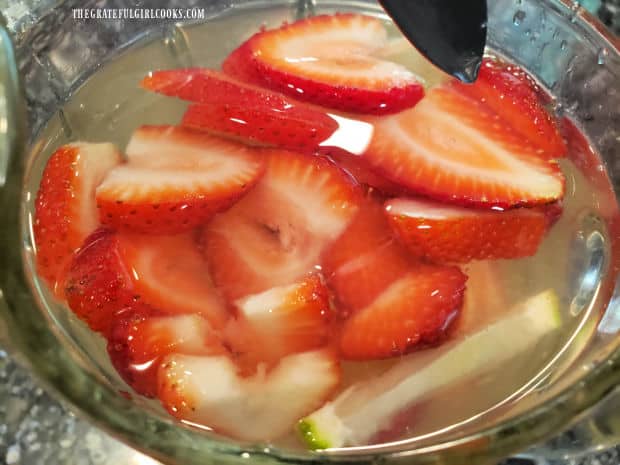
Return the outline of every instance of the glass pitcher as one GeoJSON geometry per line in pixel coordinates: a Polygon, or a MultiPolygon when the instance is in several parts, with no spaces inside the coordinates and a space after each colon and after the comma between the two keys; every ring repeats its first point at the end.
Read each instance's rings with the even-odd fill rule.
{"type": "MultiPolygon", "coordinates": [[[[71,329],[32,275],[32,238],[27,226],[37,180],[30,161],[39,154],[67,141],[81,138],[94,118],[101,118],[101,128],[114,119],[114,111],[123,111],[124,102],[114,98],[116,88],[135,81],[151,69],[135,68],[125,81],[100,84],[107,97],[98,109],[64,106],[68,99],[104,66],[112,66],[112,60],[151,41],[162,41],[168,53],[161,60],[170,67],[188,66],[188,60],[205,52],[204,45],[191,40],[192,21],[177,24],[171,21],[75,21],[72,8],[121,8],[120,2],[100,0],[95,2],[36,2],[12,4],[5,13],[7,25],[0,33],[0,185],[2,189],[1,314],[11,343],[45,385],[58,394],[97,425],[139,450],[170,463],[186,465],[212,463],[247,463],[249,459],[263,463],[490,463],[546,439],[572,424],[582,442],[556,442],[533,451],[548,458],[562,458],[589,448],[620,443],[620,398],[615,392],[620,380],[620,286],[617,277],[620,261],[612,242],[620,233],[616,213],[598,218],[583,216],[574,246],[583,252],[574,283],[573,312],[581,319],[572,344],[549,370],[545,379],[523,399],[505,411],[465,429],[415,442],[402,442],[375,447],[309,453],[279,449],[262,444],[250,446],[187,428],[120,394],[103,367],[91,358],[82,338],[71,329]],[[43,130],[52,127],[54,136],[36,144],[43,130]]],[[[557,111],[571,117],[583,130],[603,159],[617,198],[620,187],[620,56],[618,41],[576,3],[565,0],[493,0],[489,2],[488,45],[494,51],[527,68],[554,96],[557,111]]],[[[257,6],[281,4],[291,19],[309,14],[338,10],[360,11],[386,17],[376,2],[368,0],[312,1],[215,0],[203,2],[151,2],[145,7],[200,6],[210,21],[257,6]]],[[[230,41],[213,48],[224,57],[235,44],[233,30],[230,41]]]]}

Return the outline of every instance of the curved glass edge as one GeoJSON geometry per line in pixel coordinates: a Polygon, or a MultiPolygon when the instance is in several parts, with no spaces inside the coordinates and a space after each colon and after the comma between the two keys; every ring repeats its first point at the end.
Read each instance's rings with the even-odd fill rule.
{"type": "MultiPolygon", "coordinates": [[[[580,384],[573,386],[544,407],[533,410],[503,425],[469,436],[418,450],[359,455],[283,454],[274,449],[266,450],[260,446],[244,449],[229,442],[210,438],[201,433],[180,427],[171,421],[164,421],[147,415],[108,387],[102,385],[73,361],[70,351],[61,345],[41,317],[37,318],[37,303],[24,276],[21,252],[23,248],[19,231],[19,211],[23,163],[22,156],[12,156],[8,165],[7,181],[2,189],[1,234],[0,238],[2,250],[0,257],[2,291],[6,306],[0,308],[16,347],[26,356],[36,374],[54,391],[69,401],[99,426],[138,449],[171,462],[188,465],[247,463],[249,458],[258,463],[318,463],[328,461],[342,463],[376,463],[380,462],[401,463],[438,463],[444,460],[454,464],[491,461],[520,449],[533,441],[549,436],[563,427],[578,414],[595,404],[620,382],[620,351],[586,376],[580,384]]],[[[20,105],[16,103],[11,154],[21,155],[23,147],[23,127],[20,105]]],[[[17,87],[12,95],[17,103],[22,92],[17,87]]]]}
{"type": "MultiPolygon", "coordinates": [[[[0,208],[5,219],[0,225],[0,240],[3,244],[10,240],[10,234],[17,234],[18,217],[10,212],[17,212],[16,205],[9,200],[9,192],[20,188],[21,182],[21,176],[12,176],[11,172],[23,172],[20,160],[24,147],[25,121],[25,108],[19,73],[16,63],[15,52],[11,38],[6,28],[5,18],[0,13],[0,208]],[[18,169],[11,168],[12,163],[18,165],[18,169]]],[[[10,330],[5,321],[0,321],[0,341],[5,347],[10,344],[10,330]]],[[[0,255],[0,269],[7,277],[11,269],[11,257],[8,252],[0,255]]],[[[7,311],[6,303],[3,297],[3,286],[0,290],[0,313],[7,311]]]]}

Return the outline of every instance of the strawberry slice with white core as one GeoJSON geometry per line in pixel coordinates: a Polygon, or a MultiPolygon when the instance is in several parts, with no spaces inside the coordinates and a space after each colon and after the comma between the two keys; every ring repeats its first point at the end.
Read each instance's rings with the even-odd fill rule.
{"type": "Polygon", "coordinates": [[[321,262],[322,270],[328,284],[334,293],[339,315],[343,318],[367,306],[394,281],[402,277],[416,265],[404,247],[397,240],[388,223],[381,204],[370,200],[363,204],[343,234],[324,251],[321,262]]]}
{"type": "Polygon", "coordinates": [[[101,221],[118,229],[155,234],[169,234],[186,231],[205,223],[216,213],[227,209],[253,186],[261,176],[263,169],[261,158],[256,150],[234,142],[214,137],[202,132],[171,126],[144,126],[135,131],[126,149],[128,162],[110,171],[96,192],[101,221]]]}
{"type": "Polygon", "coordinates": [[[451,324],[457,317],[462,307],[467,277],[456,267],[419,265],[414,270],[391,284],[372,302],[345,321],[340,336],[340,353],[343,358],[355,360],[369,360],[387,358],[403,355],[418,348],[423,344],[433,344],[442,340],[451,324]]]}
{"type": "Polygon", "coordinates": [[[214,282],[231,301],[275,287],[294,283],[311,271],[319,264],[319,257],[324,248],[341,234],[357,211],[360,195],[359,186],[335,165],[322,158],[281,151],[274,151],[265,155],[267,168],[264,176],[254,189],[228,211],[217,216],[205,229],[203,237],[206,257],[209,262],[214,282]]]}
{"type": "Polygon", "coordinates": [[[230,358],[223,356],[192,356],[175,354],[166,358],[160,367],[158,396],[164,406],[171,414],[187,423],[210,427],[217,432],[242,440],[253,441],[263,441],[275,439],[289,432],[298,420],[326,402],[340,381],[340,371],[337,359],[328,351],[322,350],[291,355],[282,359],[274,369],[268,372],[260,372],[251,377],[240,377],[237,368],[230,358]]]}
{"type": "Polygon", "coordinates": [[[444,201],[489,208],[506,208],[522,205],[544,204],[560,199],[564,191],[564,179],[557,165],[540,159],[536,149],[477,101],[464,96],[449,85],[433,89],[415,108],[394,115],[375,120],[375,133],[365,156],[371,166],[389,179],[401,185],[409,191],[444,201]]]}
{"type": "Polygon", "coordinates": [[[218,343],[217,336],[208,321],[198,315],[182,315],[178,316],[164,316],[147,318],[136,323],[132,329],[133,333],[127,340],[134,361],[141,363],[147,362],[158,356],[174,353],[193,355],[208,353],[224,353],[225,349],[218,343]]]}
{"type": "Polygon", "coordinates": [[[413,255],[434,262],[448,262],[463,263],[475,260],[527,257],[535,254],[547,230],[548,220],[543,209],[533,209],[521,208],[504,211],[491,211],[470,209],[423,200],[398,198],[388,201],[385,208],[390,223],[394,230],[413,255]]]}
{"type": "Polygon", "coordinates": [[[257,33],[230,55],[223,65],[224,71],[241,79],[251,81],[303,100],[339,110],[360,113],[384,114],[397,112],[416,104],[424,95],[424,89],[417,77],[403,66],[384,59],[381,55],[382,49],[388,45],[388,36],[383,22],[375,18],[356,14],[317,15],[276,29],[257,33]]]}
{"type": "Polygon", "coordinates": [[[314,274],[299,283],[273,288],[264,292],[246,297],[236,302],[239,318],[227,327],[227,340],[235,352],[240,352],[259,361],[273,363],[285,355],[319,348],[327,343],[332,319],[328,292],[319,275],[314,274]]]}
{"type": "Polygon", "coordinates": [[[110,170],[121,162],[121,155],[113,145],[106,143],[98,144],[79,142],[66,145],[58,149],[50,158],[43,173],[35,205],[35,217],[33,225],[34,240],[37,254],[37,271],[40,276],[47,280],[50,285],[55,286],[57,280],[62,281],[60,274],[73,254],[82,244],[88,235],[98,227],[99,223],[95,200],[95,189],[110,170]]]}
{"type": "Polygon", "coordinates": [[[228,317],[227,310],[211,283],[207,266],[190,232],[175,236],[157,236],[121,233],[102,228],[90,235],[81,250],[75,256],[67,273],[64,289],[68,303],[73,312],[93,329],[107,334],[110,327],[119,314],[125,314],[137,304],[154,309],[161,314],[175,315],[182,314],[199,314],[208,320],[214,328],[223,327],[228,317]]]}
{"type": "Polygon", "coordinates": [[[135,294],[143,301],[167,314],[196,314],[205,317],[214,328],[222,328],[228,317],[226,306],[213,285],[209,273],[208,265],[199,249],[195,235],[191,232],[177,235],[147,235],[123,233],[119,235],[123,260],[130,272],[130,276],[135,294]]]}
{"type": "Polygon", "coordinates": [[[549,112],[545,107],[549,98],[545,95],[538,85],[524,70],[513,64],[504,63],[496,59],[484,58],[478,77],[474,84],[453,83],[460,91],[482,102],[496,113],[527,140],[537,147],[539,156],[546,159],[556,158],[565,156],[567,152],[567,146],[560,133],[558,121],[549,112]]]}
{"type": "Polygon", "coordinates": [[[326,113],[324,109],[316,108],[275,92],[239,81],[219,72],[203,68],[165,70],[153,72],[141,82],[142,86],[153,91],[195,102],[187,109],[181,125],[207,131],[254,145],[265,145],[306,152],[313,152],[320,143],[329,139],[339,125],[334,118],[326,113]]]}
{"type": "Polygon", "coordinates": [[[173,353],[193,355],[221,355],[227,353],[219,338],[205,319],[197,315],[186,315],[167,317],[145,315],[137,312],[116,320],[108,337],[108,353],[113,364],[122,377],[137,393],[153,398],[157,392],[157,372],[162,358],[173,353]]]}

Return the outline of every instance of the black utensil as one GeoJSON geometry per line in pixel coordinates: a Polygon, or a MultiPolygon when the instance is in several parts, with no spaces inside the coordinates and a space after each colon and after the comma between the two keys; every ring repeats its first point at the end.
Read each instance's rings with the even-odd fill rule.
{"type": "Polygon", "coordinates": [[[476,81],[486,42],[487,14],[486,0],[379,0],[383,7],[406,37],[424,56],[441,69],[462,81],[470,83],[476,81]]]}

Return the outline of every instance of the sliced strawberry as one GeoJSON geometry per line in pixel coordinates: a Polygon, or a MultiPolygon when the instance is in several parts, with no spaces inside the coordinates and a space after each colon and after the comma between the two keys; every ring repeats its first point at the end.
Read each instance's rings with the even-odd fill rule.
{"type": "Polygon", "coordinates": [[[168,70],[154,72],[142,81],[141,85],[146,88],[167,95],[181,98],[197,103],[190,106],[183,118],[182,125],[229,137],[255,145],[267,145],[305,152],[312,152],[338,128],[338,123],[324,111],[296,101],[286,96],[238,81],[219,72],[203,68],[168,70]]]}
{"type": "Polygon", "coordinates": [[[330,287],[334,292],[341,317],[346,317],[350,312],[354,312],[368,305],[388,286],[411,270],[414,264],[404,247],[398,243],[388,224],[380,204],[372,201],[367,201],[360,209],[358,213],[343,234],[323,253],[321,263],[323,273],[330,287]]]}
{"type": "Polygon", "coordinates": [[[451,262],[464,263],[474,260],[527,257],[535,254],[547,230],[548,220],[543,210],[522,208],[505,211],[490,211],[470,209],[423,200],[398,198],[387,201],[386,210],[391,226],[413,255],[437,263],[451,262]]]}
{"type": "Polygon", "coordinates": [[[207,263],[198,247],[193,233],[185,233],[173,236],[161,235],[156,236],[124,233],[119,235],[122,248],[121,254],[124,262],[131,271],[130,277],[132,281],[134,293],[143,301],[169,315],[188,314],[203,315],[215,329],[222,328],[229,316],[224,303],[215,289],[211,280],[207,263]]]}
{"type": "Polygon", "coordinates": [[[237,366],[229,358],[224,356],[202,356],[172,355],[166,358],[160,369],[158,396],[166,409],[174,416],[187,422],[211,427],[216,431],[242,440],[255,441],[265,441],[277,438],[289,432],[298,420],[323,404],[333,392],[340,380],[340,369],[336,358],[330,351],[322,350],[286,356],[275,368],[266,373],[260,372],[251,377],[240,377],[237,366]]]}
{"type": "Polygon", "coordinates": [[[121,162],[120,154],[112,144],[73,143],[59,148],[50,158],[43,173],[35,205],[35,217],[33,229],[37,255],[37,273],[55,287],[57,279],[62,282],[61,274],[73,254],[82,244],[85,238],[96,229],[99,224],[95,200],[95,189],[110,169],[121,162]]]}
{"type": "Polygon", "coordinates": [[[216,217],[205,229],[203,237],[205,251],[216,286],[223,291],[224,295],[231,301],[275,287],[293,283],[314,269],[324,248],[340,235],[355,214],[359,200],[358,186],[340,169],[323,158],[302,155],[281,151],[274,151],[266,155],[267,170],[261,181],[251,192],[228,211],[216,217]]]}
{"type": "Polygon", "coordinates": [[[331,135],[338,127],[337,123],[325,113],[312,110],[305,111],[297,105],[297,115],[287,111],[281,112],[266,108],[247,106],[225,106],[201,104],[191,105],[183,116],[182,125],[190,128],[207,131],[253,145],[273,146],[305,153],[311,153],[315,151],[322,141],[328,140],[331,135]]]}
{"type": "Polygon", "coordinates": [[[208,221],[214,214],[228,208],[251,188],[261,176],[263,169],[261,157],[254,149],[229,141],[213,137],[199,131],[169,126],[144,126],[135,131],[126,149],[128,162],[110,171],[96,192],[97,202],[102,222],[119,229],[156,234],[170,234],[189,230],[208,221]]]}
{"type": "Polygon", "coordinates": [[[474,84],[454,83],[461,91],[483,103],[495,112],[520,135],[532,143],[538,150],[538,155],[546,159],[551,159],[565,156],[567,152],[567,147],[560,133],[558,123],[545,107],[542,91],[531,77],[521,68],[513,64],[504,63],[496,59],[484,58],[477,80],[474,84]]]}
{"type": "Polygon", "coordinates": [[[434,88],[415,108],[396,115],[375,120],[375,133],[365,156],[371,166],[389,179],[400,184],[411,192],[425,195],[440,200],[488,208],[493,207],[507,208],[522,205],[544,204],[560,199],[564,190],[564,179],[557,165],[540,159],[535,148],[529,144],[496,116],[487,111],[483,104],[463,95],[450,86],[434,88]]]}
{"type": "Polygon", "coordinates": [[[255,34],[248,40],[243,43],[230,53],[222,65],[223,71],[229,75],[235,77],[243,82],[260,84],[264,85],[265,78],[260,73],[260,69],[253,58],[254,50],[254,44],[252,39],[265,31],[261,30],[259,33],[255,34]]]}
{"type": "Polygon", "coordinates": [[[338,14],[317,16],[285,25],[277,29],[257,33],[230,55],[223,65],[224,71],[241,79],[283,92],[296,98],[339,110],[360,113],[384,114],[397,112],[414,105],[423,97],[424,89],[413,74],[404,67],[381,58],[381,52],[388,42],[387,32],[382,22],[375,18],[354,14],[338,14]]]}
{"type": "Polygon", "coordinates": [[[443,338],[451,322],[456,318],[462,306],[466,280],[466,276],[456,267],[421,265],[386,288],[374,301],[347,320],[343,326],[340,341],[341,356],[347,359],[364,360],[387,358],[409,353],[421,345],[436,343],[443,338]]]}
{"type": "Polygon", "coordinates": [[[197,315],[189,315],[166,317],[152,316],[138,310],[115,321],[108,338],[108,352],[114,366],[122,377],[137,393],[153,398],[157,393],[157,372],[163,357],[173,353],[192,355],[221,355],[227,353],[219,338],[205,319],[197,315]]]}
{"type": "MultiPolygon", "coordinates": [[[[291,107],[299,103],[283,95],[236,79],[218,71],[205,68],[187,68],[183,69],[162,70],[153,72],[143,79],[140,84],[145,89],[169,96],[176,97],[195,103],[223,106],[243,106],[269,109],[275,112],[290,112],[299,116],[308,116],[303,113],[296,113],[297,109],[291,107]]],[[[310,107],[300,103],[302,110],[310,107]]]]}
{"type": "Polygon", "coordinates": [[[65,294],[69,306],[73,312],[93,330],[108,333],[112,323],[118,316],[131,310],[139,300],[139,296],[134,291],[129,270],[122,259],[119,243],[118,235],[112,231],[101,227],[88,237],[79,251],[74,257],[66,275],[64,286],[65,294]]]}
{"type": "Polygon", "coordinates": [[[210,282],[207,266],[189,233],[177,236],[152,236],[111,232],[101,228],[91,235],[74,259],[68,272],[65,284],[65,292],[70,308],[94,330],[108,333],[111,323],[117,316],[133,309],[137,302],[164,314],[196,313],[204,317],[216,328],[224,326],[228,313],[210,282]]]}
{"type": "Polygon", "coordinates": [[[235,302],[240,317],[227,327],[227,341],[237,353],[244,354],[246,359],[250,356],[254,361],[272,363],[277,362],[282,356],[319,348],[327,344],[332,316],[330,307],[328,290],[318,275],[314,274],[298,283],[273,288],[259,294],[249,296],[235,302]]]}

